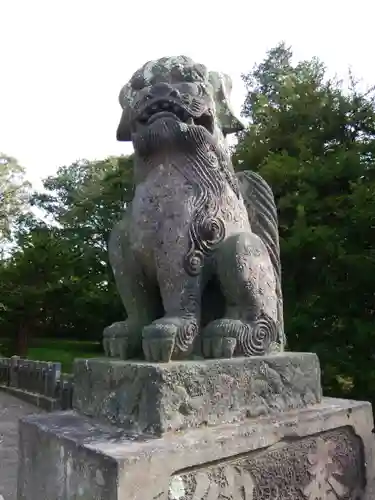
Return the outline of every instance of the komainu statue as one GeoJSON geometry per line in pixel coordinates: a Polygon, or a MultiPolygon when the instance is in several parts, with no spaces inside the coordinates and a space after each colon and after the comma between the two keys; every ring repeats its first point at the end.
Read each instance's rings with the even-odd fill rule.
{"type": "Polygon", "coordinates": [[[118,141],[132,141],[135,153],[134,162],[135,196],[122,219],[113,230],[109,242],[109,255],[117,286],[127,313],[127,319],[105,327],[103,344],[107,355],[126,359],[144,356],[147,361],[167,362],[171,359],[184,359],[194,354],[210,358],[263,355],[283,350],[285,342],[283,326],[280,258],[276,207],[271,189],[259,175],[247,170],[235,175],[225,137],[244,128],[231,110],[229,100],[231,81],[227,75],[208,71],[204,65],[197,64],[186,56],[159,59],[146,63],[121,90],[119,99],[123,111],[117,132],[118,141]]]}

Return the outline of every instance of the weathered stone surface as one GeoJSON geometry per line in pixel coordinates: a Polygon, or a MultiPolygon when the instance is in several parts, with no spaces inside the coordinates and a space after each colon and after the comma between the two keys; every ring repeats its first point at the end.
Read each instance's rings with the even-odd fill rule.
{"type": "Polygon", "coordinates": [[[4,385],[0,385],[0,390],[16,397],[30,404],[40,408],[47,411],[52,411],[56,410],[61,409],[60,403],[56,398],[52,398],[44,395],[29,392],[25,390],[14,387],[4,385]]]}
{"type": "Polygon", "coordinates": [[[16,500],[17,483],[18,447],[18,420],[23,417],[32,413],[39,413],[41,410],[10,395],[0,392],[0,500],[16,500]]]}
{"type": "Polygon", "coordinates": [[[157,434],[172,430],[180,430],[189,427],[235,422],[250,417],[272,414],[321,402],[320,366],[317,356],[311,353],[288,353],[273,356],[216,360],[173,362],[166,364],[118,361],[107,359],[75,360],[75,385],[73,407],[84,414],[106,420],[128,430],[157,434]]]}
{"type": "Polygon", "coordinates": [[[144,64],[121,90],[119,98],[123,113],[116,133],[119,141],[132,141],[134,149],[134,199],[127,206],[122,220],[113,228],[108,245],[109,257],[119,293],[127,313],[127,319],[108,326],[103,333],[103,345],[107,356],[129,359],[143,357],[148,361],[167,362],[171,359],[189,358],[198,345],[205,358],[222,358],[271,354],[283,350],[285,342],[282,305],[281,274],[277,211],[272,189],[259,174],[248,171],[236,176],[225,137],[244,128],[230,108],[231,78],[210,70],[185,56],[161,58],[144,64]]]}
{"type": "Polygon", "coordinates": [[[286,412],[276,417],[268,416],[247,420],[241,423],[196,429],[178,433],[170,433],[160,438],[150,438],[131,436],[117,428],[96,422],[72,412],[28,417],[20,423],[20,466],[18,500],[192,500],[226,498],[230,500],[374,500],[375,493],[373,417],[370,404],[325,398],[321,403],[308,408],[286,412]]]}
{"type": "Polygon", "coordinates": [[[245,498],[256,500],[270,499],[277,500],[313,500],[346,499],[361,500],[365,487],[365,476],[363,447],[361,438],[355,434],[351,427],[346,426],[309,437],[285,442],[259,453],[248,454],[218,465],[211,464],[193,471],[182,472],[172,477],[169,484],[169,500],[182,496],[184,500],[201,500],[208,498],[242,499],[245,491],[245,498]]]}

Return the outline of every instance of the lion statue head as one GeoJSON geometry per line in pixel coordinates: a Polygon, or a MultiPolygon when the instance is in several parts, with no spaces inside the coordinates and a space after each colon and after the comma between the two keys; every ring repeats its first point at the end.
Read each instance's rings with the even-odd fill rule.
{"type": "Polygon", "coordinates": [[[207,70],[206,66],[196,63],[185,55],[176,57],[166,57],[147,62],[142,68],[135,72],[128,83],[121,90],[119,99],[123,112],[117,131],[117,140],[122,141],[132,141],[136,154],[144,158],[149,157],[164,149],[180,151],[184,148],[193,146],[200,140],[217,144],[224,143],[225,136],[243,129],[243,125],[233,112],[229,101],[232,85],[232,81],[228,75],[207,70]]]}

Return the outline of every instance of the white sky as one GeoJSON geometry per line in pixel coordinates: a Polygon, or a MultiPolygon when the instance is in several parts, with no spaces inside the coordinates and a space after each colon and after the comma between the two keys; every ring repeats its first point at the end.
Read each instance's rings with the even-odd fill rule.
{"type": "Polygon", "coordinates": [[[319,56],[327,65],[330,72],[344,75],[349,67],[368,84],[375,83],[375,66],[373,62],[373,29],[375,6],[372,0],[358,0],[346,3],[338,0],[315,0],[309,3],[298,0],[271,0],[260,2],[237,0],[221,3],[217,0],[160,1],[138,0],[0,0],[0,59],[1,63],[0,96],[0,151],[17,158],[27,169],[28,177],[37,184],[59,166],[81,158],[93,159],[129,152],[129,145],[116,142],[115,133],[120,116],[118,97],[119,90],[135,70],[148,60],[169,55],[187,55],[212,68],[230,74],[234,82],[233,104],[236,110],[240,109],[244,95],[240,74],[249,70],[264,57],[266,51],[283,39],[292,46],[297,59],[319,56]]]}

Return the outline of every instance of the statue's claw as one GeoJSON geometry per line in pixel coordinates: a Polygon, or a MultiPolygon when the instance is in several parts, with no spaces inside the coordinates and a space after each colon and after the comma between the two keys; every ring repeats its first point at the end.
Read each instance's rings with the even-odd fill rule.
{"type": "Polygon", "coordinates": [[[110,356],[110,342],[109,338],[105,337],[103,337],[103,339],[102,343],[105,355],[108,357],[110,356]]]}
{"type": "Polygon", "coordinates": [[[173,350],[174,350],[175,338],[177,331],[177,326],[171,322],[166,322],[162,319],[154,322],[143,329],[143,352],[147,361],[156,362],[169,362],[172,356],[173,350]]]}
{"type": "Polygon", "coordinates": [[[179,358],[183,357],[190,353],[193,346],[193,342],[198,330],[194,319],[175,317],[165,317],[155,321],[143,329],[143,349],[146,360],[156,362],[169,362],[172,357],[179,358]]]}
{"type": "Polygon", "coordinates": [[[133,357],[141,348],[140,344],[141,342],[141,326],[133,324],[127,320],[125,321],[117,322],[105,328],[103,332],[103,346],[105,354],[109,357],[116,357],[124,360],[133,357]]]}
{"type": "Polygon", "coordinates": [[[215,320],[208,325],[204,330],[202,336],[202,348],[204,357],[209,358],[231,358],[234,354],[237,342],[235,335],[233,335],[232,320],[215,320]]]}
{"type": "Polygon", "coordinates": [[[272,318],[266,314],[262,314],[255,320],[251,322],[247,322],[236,319],[223,318],[209,323],[203,332],[203,352],[205,357],[212,357],[216,358],[220,357],[245,356],[262,356],[270,354],[274,354],[281,351],[282,347],[277,341],[277,326],[272,318]]]}
{"type": "Polygon", "coordinates": [[[212,358],[216,359],[223,358],[232,358],[234,353],[236,344],[236,340],[232,338],[224,337],[214,337],[212,338],[204,338],[202,344],[203,350],[203,354],[205,358],[212,358]]]}
{"type": "Polygon", "coordinates": [[[117,357],[121,359],[127,359],[131,356],[128,355],[128,340],[126,337],[120,338],[122,337],[114,337],[103,340],[103,345],[107,356],[112,357],[117,357]],[[105,346],[106,342],[108,345],[108,347],[105,346]]]}
{"type": "Polygon", "coordinates": [[[145,340],[144,338],[143,343],[143,350],[146,360],[152,362],[169,362],[172,356],[174,345],[174,341],[171,339],[145,340]]]}

